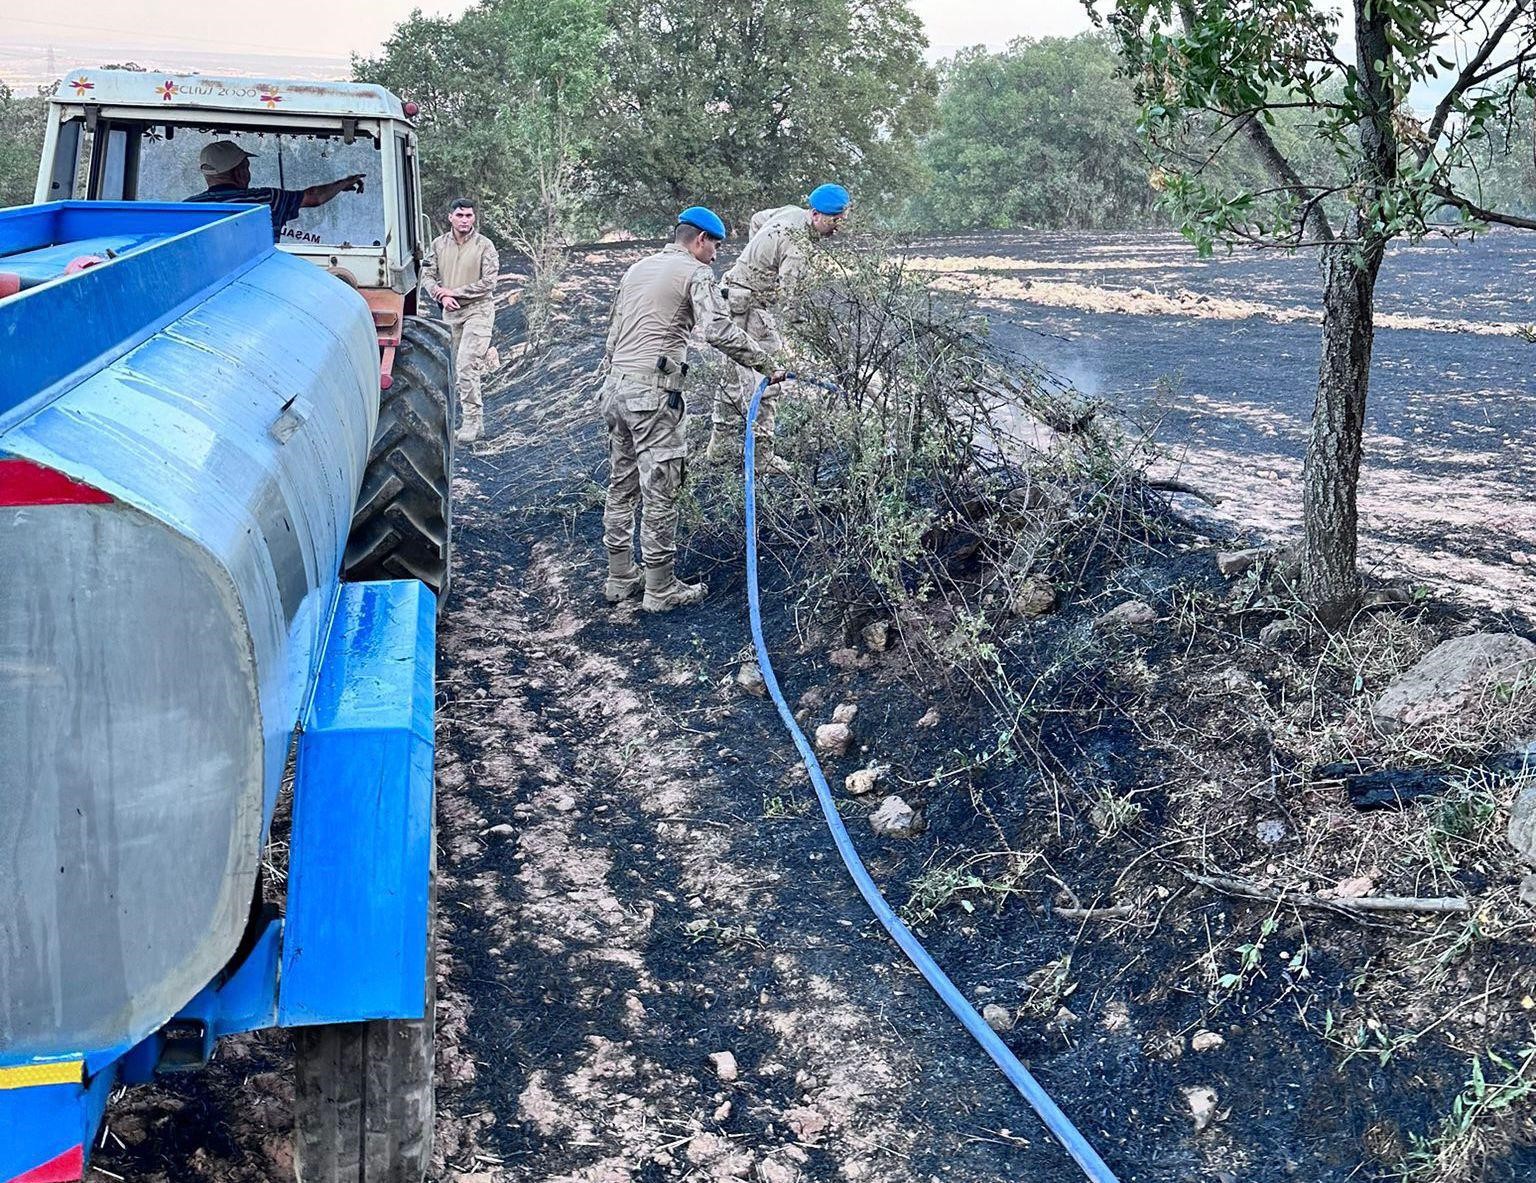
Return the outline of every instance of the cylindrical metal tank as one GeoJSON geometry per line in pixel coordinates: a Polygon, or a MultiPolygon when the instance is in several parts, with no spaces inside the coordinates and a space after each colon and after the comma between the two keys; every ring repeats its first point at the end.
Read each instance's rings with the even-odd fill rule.
{"type": "MultiPolygon", "coordinates": [[[[153,1031],[217,974],[236,949],[252,902],[265,833],[334,601],[338,570],[377,415],[378,355],[370,313],[357,292],[317,268],[273,250],[266,211],[205,211],[198,222],[169,217],[111,263],[0,301],[0,350],[31,344],[45,390],[15,390],[16,355],[0,360],[0,471],[0,515],[0,1059],[123,1049],[153,1031]],[[88,336],[100,322],[112,325],[112,338],[56,358],[37,326],[88,336]],[[91,491],[80,497],[28,495],[56,472],[91,491]]],[[[45,233],[0,229],[0,271],[30,236],[64,238],[70,253],[104,225],[77,209],[45,233]]]]}

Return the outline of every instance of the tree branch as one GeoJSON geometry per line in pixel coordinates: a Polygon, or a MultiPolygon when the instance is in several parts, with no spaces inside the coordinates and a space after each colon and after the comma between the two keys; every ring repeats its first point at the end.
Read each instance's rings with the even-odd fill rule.
{"type": "Polygon", "coordinates": [[[1442,186],[1438,186],[1432,191],[1446,204],[1461,210],[1476,220],[1492,224],[1504,225],[1529,230],[1536,230],[1536,219],[1512,214],[1505,214],[1486,209],[1442,186]]]}
{"type": "Polygon", "coordinates": [[[1478,74],[1519,17],[1529,10],[1529,0],[1516,0],[1503,20],[1489,36],[1478,52],[1466,65],[1457,79],[1436,108],[1426,133],[1427,141],[1420,151],[1420,163],[1424,161],[1444,130],[1457,101],[1469,88],[1486,78],[1479,78],[1478,74]]]}

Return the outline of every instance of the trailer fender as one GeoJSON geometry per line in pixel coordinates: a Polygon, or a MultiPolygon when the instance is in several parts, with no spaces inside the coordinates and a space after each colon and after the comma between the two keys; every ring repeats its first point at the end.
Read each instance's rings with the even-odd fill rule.
{"type": "Polygon", "coordinates": [[[288,895],[278,996],[278,1023],[283,1026],[423,1017],[432,839],[436,598],[420,581],[408,580],[343,584],[297,753],[288,895]]]}

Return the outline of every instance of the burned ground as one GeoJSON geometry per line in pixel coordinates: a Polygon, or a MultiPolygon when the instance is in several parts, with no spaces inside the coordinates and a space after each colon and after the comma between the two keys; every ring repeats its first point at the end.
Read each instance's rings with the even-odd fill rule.
{"type": "MultiPolygon", "coordinates": [[[[998,711],[964,678],[930,668],[898,618],[889,649],[869,650],[854,619],[810,612],[790,547],[765,536],[765,623],[780,680],[811,723],[856,703],[856,751],[826,768],[869,869],[967,995],[1014,1017],[1005,1038],[1127,1182],[1400,1179],[1416,1135],[1449,1147],[1448,1117],[1468,1084],[1470,1056],[1501,1082],[1531,1044],[1532,916],[1512,899],[1518,871],[1495,835],[1511,786],[1496,783],[1465,818],[1436,801],[1401,814],[1357,815],[1308,769],[1342,750],[1371,750],[1362,705],[1437,638],[1472,627],[1470,609],[1421,603],[1363,619],[1343,639],[1256,640],[1281,615],[1257,572],[1229,583],[1214,571],[1215,528],[1148,505],[1154,527],[1091,572],[1053,614],[1005,626],[1011,677],[1030,689],[1021,750],[997,754],[998,711]],[[1388,894],[1471,897],[1476,920],[1373,919],[1235,898],[1190,878],[1219,872],[1269,888],[1327,889],[1354,875],[1388,894]],[[888,785],[922,810],[918,837],[877,839],[863,820],[888,785]],[[1112,635],[1092,625],[1103,610],[1135,597],[1156,609],[1155,628],[1112,635]],[[842,776],[873,763],[891,766],[873,799],[842,794],[842,776]],[[1402,839],[1406,831],[1440,835],[1437,863],[1402,839]]],[[[681,563],[712,588],[699,609],[656,618],[602,602],[599,506],[605,466],[590,399],[607,295],[631,252],[613,249],[579,260],[563,289],[557,346],[522,363],[489,399],[488,439],[461,457],[455,583],[440,642],[439,733],[441,892],[439,1180],[628,1183],[668,1179],[1062,1181],[1081,1176],[864,912],[825,834],[810,786],[770,704],[735,685],[749,643],[739,540],[710,524],[710,491],[681,563]]],[[[236,1041],[216,1072],[136,1094],[112,1111],[99,1167],[128,1179],[250,1181],[288,1177],[283,1037],[236,1041]]],[[[1528,1109],[1477,1124],[1470,1170],[1413,1177],[1513,1183],[1536,1167],[1528,1109]]]]}

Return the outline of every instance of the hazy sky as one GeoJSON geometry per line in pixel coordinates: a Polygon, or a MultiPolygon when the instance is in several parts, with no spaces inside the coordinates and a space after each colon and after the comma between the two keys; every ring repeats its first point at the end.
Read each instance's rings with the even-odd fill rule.
{"type": "MultiPolygon", "coordinates": [[[[0,0],[0,35],[10,40],[111,41],[127,56],[140,47],[210,48],[242,53],[280,53],[342,58],[355,51],[370,51],[415,7],[429,13],[454,13],[466,7],[469,0],[262,0],[258,3],[237,5],[195,0],[0,0]]],[[[934,50],[947,53],[960,46],[978,43],[1001,46],[1015,36],[1071,34],[1088,26],[1079,0],[910,0],[914,9],[924,18],[934,50]]]]}

